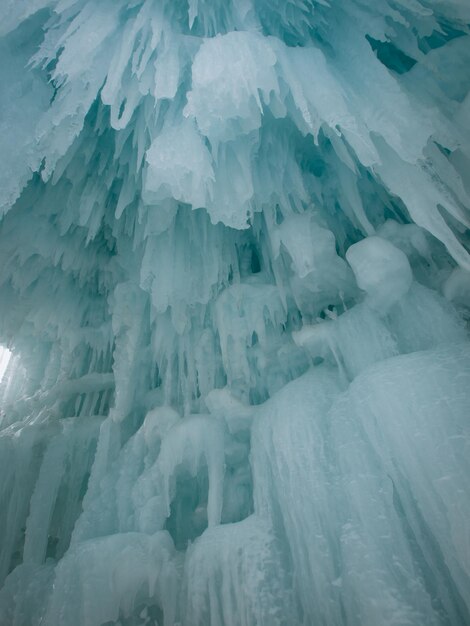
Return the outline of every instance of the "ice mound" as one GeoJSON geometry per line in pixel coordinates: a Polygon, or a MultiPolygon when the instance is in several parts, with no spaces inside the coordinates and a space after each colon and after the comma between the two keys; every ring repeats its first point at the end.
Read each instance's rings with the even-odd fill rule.
{"type": "Polygon", "coordinates": [[[466,0],[149,0],[3,0],[0,12],[0,354],[0,582],[1,626],[467,626],[470,622],[470,456],[470,347],[467,327],[470,316],[470,6],[466,0]]]}

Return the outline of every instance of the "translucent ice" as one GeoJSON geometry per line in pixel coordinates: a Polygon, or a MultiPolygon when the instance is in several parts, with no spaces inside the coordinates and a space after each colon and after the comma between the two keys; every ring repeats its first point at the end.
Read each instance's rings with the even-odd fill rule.
{"type": "Polygon", "coordinates": [[[470,255],[470,6],[462,0],[2,0],[0,18],[0,625],[18,626],[467,626],[470,622],[470,412],[470,255]]]}

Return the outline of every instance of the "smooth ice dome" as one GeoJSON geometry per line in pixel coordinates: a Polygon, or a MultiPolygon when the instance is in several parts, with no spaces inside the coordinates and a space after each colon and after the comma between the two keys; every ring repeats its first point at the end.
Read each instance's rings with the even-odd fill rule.
{"type": "Polygon", "coordinates": [[[470,345],[468,335],[470,312],[470,3],[462,0],[2,0],[0,12],[0,626],[466,626],[470,623],[470,345]]]}
{"type": "Polygon", "coordinates": [[[368,297],[367,301],[371,306],[380,310],[386,310],[395,302],[401,299],[408,291],[411,285],[413,277],[409,262],[405,254],[388,241],[376,236],[371,236],[351,246],[346,253],[346,258],[353,270],[358,287],[365,291],[368,297]]]}

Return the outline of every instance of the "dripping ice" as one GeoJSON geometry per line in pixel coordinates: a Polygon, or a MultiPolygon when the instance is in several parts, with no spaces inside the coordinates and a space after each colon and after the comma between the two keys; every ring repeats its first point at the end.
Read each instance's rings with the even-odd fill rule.
{"type": "Polygon", "coordinates": [[[469,215],[470,203],[470,8],[466,0],[238,0],[3,0],[0,12],[0,373],[0,526],[0,624],[7,626],[464,626],[470,622],[470,352],[467,329],[470,305],[469,215]]]}

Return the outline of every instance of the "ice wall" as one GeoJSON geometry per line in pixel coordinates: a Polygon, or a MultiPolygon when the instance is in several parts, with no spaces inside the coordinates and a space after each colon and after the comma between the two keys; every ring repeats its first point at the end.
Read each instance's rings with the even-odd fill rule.
{"type": "Polygon", "coordinates": [[[470,348],[466,327],[470,314],[470,71],[470,4],[464,0],[2,0],[0,11],[0,343],[13,351],[0,387],[0,625],[7,626],[464,626],[470,624],[470,348]]]}

